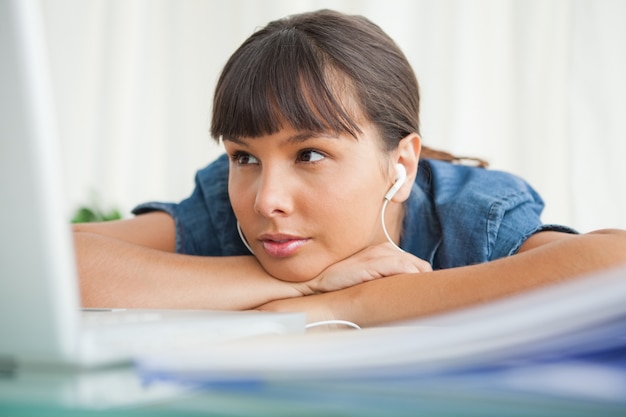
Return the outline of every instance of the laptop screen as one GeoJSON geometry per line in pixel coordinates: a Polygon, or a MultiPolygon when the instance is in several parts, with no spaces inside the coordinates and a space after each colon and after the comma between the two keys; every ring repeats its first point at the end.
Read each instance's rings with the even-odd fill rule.
{"type": "Polygon", "coordinates": [[[57,356],[72,349],[78,321],[79,297],[68,221],[63,210],[64,197],[58,155],[58,142],[51,87],[39,3],[28,0],[0,1],[0,92],[0,173],[2,204],[0,219],[0,261],[2,272],[0,282],[0,357],[16,353],[30,353],[36,356],[57,356]]]}

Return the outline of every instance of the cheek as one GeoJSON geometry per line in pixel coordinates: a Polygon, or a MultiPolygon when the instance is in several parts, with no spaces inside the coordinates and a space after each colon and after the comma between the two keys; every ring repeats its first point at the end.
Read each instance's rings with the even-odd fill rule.
{"type": "Polygon", "coordinates": [[[237,218],[240,219],[244,218],[252,212],[251,208],[254,203],[254,194],[252,191],[252,187],[246,186],[240,181],[229,178],[228,189],[229,199],[234,212],[237,218]]]}
{"type": "Polygon", "coordinates": [[[326,230],[328,231],[327,238],[330,242],[340,240],[345,242],[340,246],[361,246],[371,244],[372,236],[376,233],[377,229],[380,210],[382,206],[382,197],[378,197],[380,193],[376,187],[363,186],[350,188],[346,186],[327,193],[322,199],[323,203],[317,202],[317,212],[309,211],[309,217],[320,220],[320,213],[323,213],[326,230]]]}

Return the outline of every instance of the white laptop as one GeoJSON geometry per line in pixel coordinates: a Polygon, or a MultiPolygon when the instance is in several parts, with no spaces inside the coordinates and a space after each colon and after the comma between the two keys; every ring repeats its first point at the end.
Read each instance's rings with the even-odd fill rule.
{"type": "Polygon", "coordinates": [[[131,360],[136,353],[151,349],[180,351],[191,344],[196,349],[203,344],[258,334],[304,332],[305,314],[283,313],[200,311],[117,310],[81,312],[69,222],[65,217],[57,145],[57,132],[39,5],[31,0],[0,0],[0,205],[0,368],[13,365],[46,363],[88,366],[131,360]]]}

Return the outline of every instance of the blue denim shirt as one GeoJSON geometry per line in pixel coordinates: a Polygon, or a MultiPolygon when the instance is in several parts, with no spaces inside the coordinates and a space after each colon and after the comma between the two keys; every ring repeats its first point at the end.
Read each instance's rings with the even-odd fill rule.
{"type": "MultiPolygon", "coordinates": [[[[576,233],[573,229],[561,226],[541,224],[540,215],[544,206],[542,199],[525,181],[513,175],[498,171],[459,165],[433,160],[421,160],[417,178],[407,202],[400,245],[405,250],[431,263],[434,270],[481,263],[515,254],[526,239],[535,233],[545,230],[554,230],[576,233]]],[[[176,252],[202,256],[233,256],[250,254],[240,239],[236,227],[236,221],[228,196],[228,157],[223,155],[196,174],[196,188],[190,197],[179,203],[152,202],[139,205],[133,211],[134,215],[154,211],[165,211],[173,217],[176,227],[176,252]]]]}

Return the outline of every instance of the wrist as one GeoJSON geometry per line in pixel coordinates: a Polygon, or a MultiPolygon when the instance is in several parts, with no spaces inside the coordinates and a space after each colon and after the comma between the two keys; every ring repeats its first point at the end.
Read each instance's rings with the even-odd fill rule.
{"type": "Polygon", "coordinates": [[[295,282],[289,283],[291,287],[295,289],[299,294],[297,295],[302,296],[306,296],[315,294],[317,292],[313,287],[310,280],[305,282],[295,282]]]}

